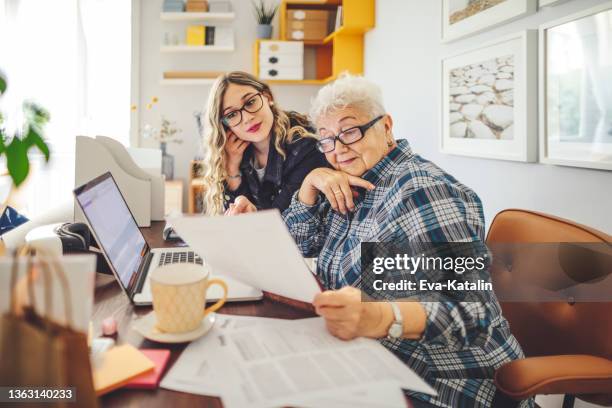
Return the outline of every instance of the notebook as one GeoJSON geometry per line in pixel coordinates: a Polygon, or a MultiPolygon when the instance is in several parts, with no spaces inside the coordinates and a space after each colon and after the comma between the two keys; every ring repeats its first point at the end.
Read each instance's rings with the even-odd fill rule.
{"type": "Polygon", "coordinates": [[[160,380],[163,375],[170,356],[170,350],[158,349],[141,349],[139,350],[155,364],[154,370],[140,375],[135,378],[125,385],[125,388],[136,389],[154,389],[158,388],[160,380]]]}

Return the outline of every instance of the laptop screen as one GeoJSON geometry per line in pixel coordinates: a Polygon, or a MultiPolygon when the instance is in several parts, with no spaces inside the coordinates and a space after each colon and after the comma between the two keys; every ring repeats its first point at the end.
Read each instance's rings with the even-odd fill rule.
{"type": "Polygon", "coordinates": [[[136,279],[136,274],[148,247],[144,238],[138,227],[113,178],[107,173],[83,187],[75,190],[76,197],[97,239],[124,287],[129,289],[136,279]]]}

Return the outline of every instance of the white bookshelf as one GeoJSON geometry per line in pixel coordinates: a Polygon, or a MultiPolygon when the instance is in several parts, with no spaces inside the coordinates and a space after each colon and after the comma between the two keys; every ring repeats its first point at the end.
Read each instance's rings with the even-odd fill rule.
{"type": "Polygon", "coordinates": [[[208,53],[206,52],[214,53],[233,52],[235,48],[232,46],[226,46],[206,45],[202,46],[182,45],[175,45],[171,46],[161,46],[160,51],[163,53],[208,53]]]}
{"type": "Polygon", "coordinates": [[[200,12],[162,12],[160,15],[160,19],[163,21],[196,21],[219,22],[229,22],[233,21],[235,17],[235,13],[231,12],[222,13],[200,12]]]}

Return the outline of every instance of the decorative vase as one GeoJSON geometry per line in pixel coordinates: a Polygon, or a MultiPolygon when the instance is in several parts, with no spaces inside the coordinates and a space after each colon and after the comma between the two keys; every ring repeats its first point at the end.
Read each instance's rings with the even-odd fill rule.
{"type": "Polygon", "coordinates": [[[268,39],[272,38],[272,32],[273,28],[272,25],[266,24],[258,24],[257,27],[257,38],[262,39],[268,39]]]}
{"type": "Polygon", "coordinates": [[[174,173],[174,156],[167,154],[167,146],[166,142],[160,142],[160,148],[162,152],[162,172],[165,176],[166,180],[172,180],[174,173]]]}

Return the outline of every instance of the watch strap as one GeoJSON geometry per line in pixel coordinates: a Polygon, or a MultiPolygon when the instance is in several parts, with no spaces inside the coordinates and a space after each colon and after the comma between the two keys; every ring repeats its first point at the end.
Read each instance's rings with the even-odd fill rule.
{"type": "Polygon", "coordinates": [[[388,331],[387,338],[391,340],[395,340],[401,338],[403,331],[403,317],[400,309],[396,302],[388,302],[391,306],[394,316],[394,320],[390,327],[388,331]]]}

